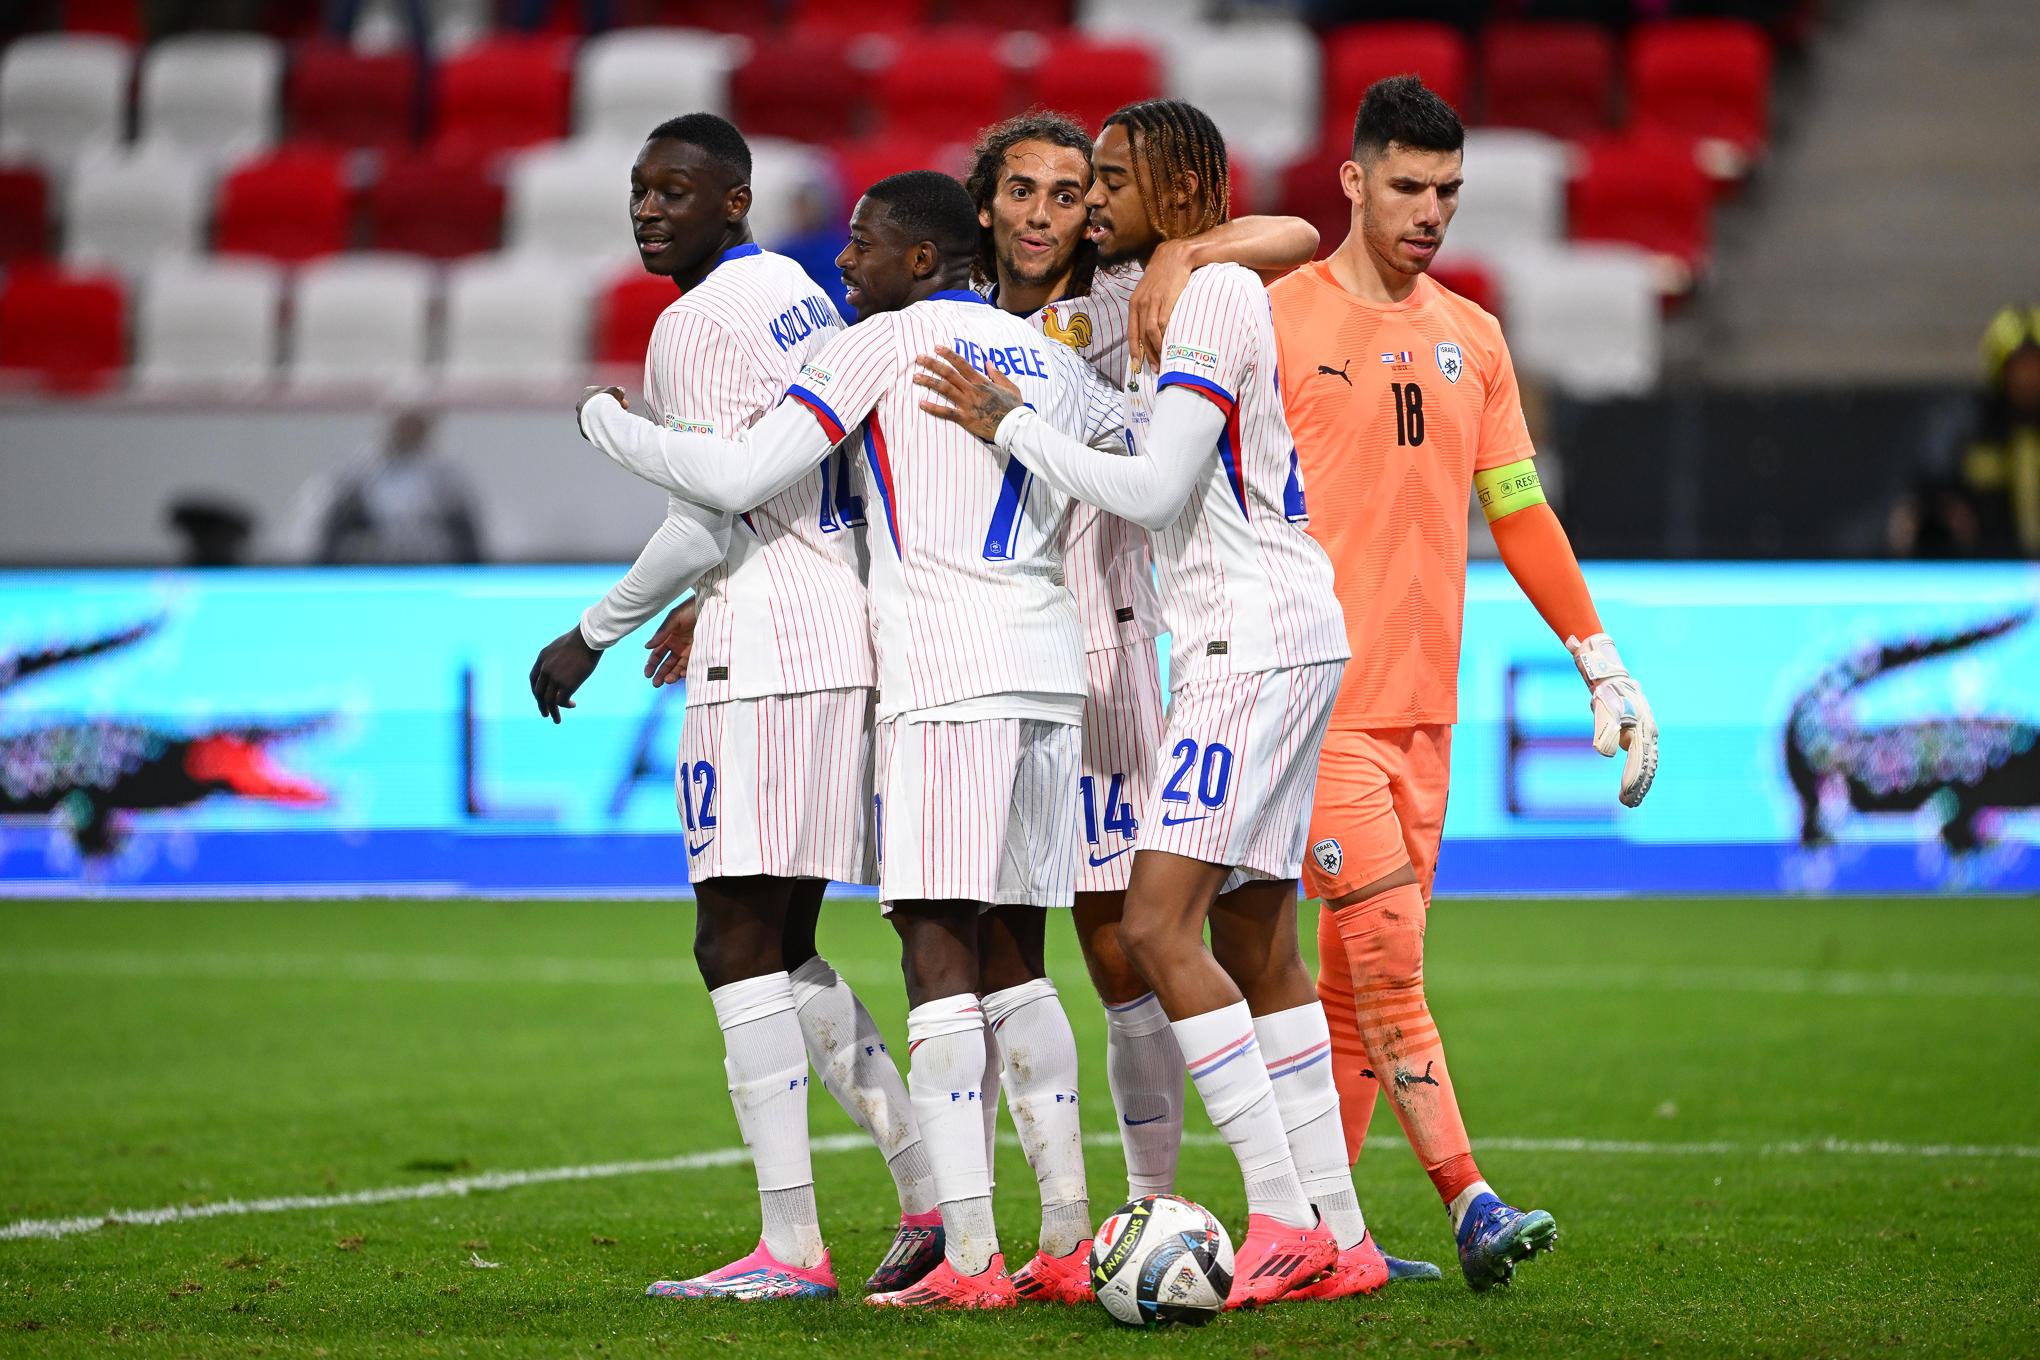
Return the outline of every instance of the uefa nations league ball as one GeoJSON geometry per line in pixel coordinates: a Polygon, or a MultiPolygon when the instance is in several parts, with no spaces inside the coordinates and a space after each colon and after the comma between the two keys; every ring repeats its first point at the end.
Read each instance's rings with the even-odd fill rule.
{"type": "Polygon", "coordinates": [[[1095,1232],[1090,1262],[1091,1276],[1097,1299],[1119,1323],[1144,1327],[1173,1322],[1201,1325],[1223,1309],[1233,1277],[1234,1251],[1224,1227],[1205,1209],[1179,1195],[1151,1195],[1116,1210],[1095,1232]]]}

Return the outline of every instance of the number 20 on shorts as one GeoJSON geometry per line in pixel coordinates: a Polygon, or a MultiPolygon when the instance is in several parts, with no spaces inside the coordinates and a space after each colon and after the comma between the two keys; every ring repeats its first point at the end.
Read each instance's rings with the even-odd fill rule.
{"type": "Polygon", "coordinates": [[[1188,805],[1192,798],[1188,784],[1194,773],[1196,801],[1209,811],[1215,811],[1223,806],[1229,793],[1234,761],[1233,752],[1225,744],[1214,742],[1201,746],[1194,740],[1186,738],[1176,743],[1168,758],[1175,765],[1161,795],[1161,802],[1188,805]]]}

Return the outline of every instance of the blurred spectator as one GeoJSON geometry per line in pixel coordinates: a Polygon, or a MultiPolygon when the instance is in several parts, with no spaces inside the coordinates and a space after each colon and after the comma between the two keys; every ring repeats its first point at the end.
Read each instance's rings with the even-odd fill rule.
{"type": "Polygon", "coordinates": [[[195,567],[237,566],[244,564],[254,519],[245,509],[231,502],[200,496],[190,496],[174,501],[167,512],[170,524],[183,543],[183,564],[195,567]]]}
{"type": "Polygon", "coordinates": [[[2040,308],[2011,308],[2001,311],[1987,330],[1981,348],[1985,374],[1985,386],[1977,428],[1963,459],[1962,478],[1979,500],[1989,503],[2007,529],[2017,555],[2040,558],[2040,308]]]}
{"type": "Polygon", "coordinates": [[[367,465],[337,481],[322,514],[316,561],[326,564],[439,564],[480,562],[481,548],[472,497],[464,478],[430,447],[431,420],[424,412],[404,411],[391,423],[386,448],[367,465]]]}
{"type": "Polygon", "coordinates": [[[846,312],[845,288],[840,271],[835,262],[847,241],[847,235],[835,213],[830,194],[817,185],[807,184],[800,190],[794,206],[795,220],[794,235],[771,248],[794,260],[845,316],[845,321],[855,321],[846,312]]]}
{"type": "Polygon", "coordinates": [[[1923,476],[1894,506],[1888,522],[1888,541],[1895,556],[1929,558],[1972,557],[2040,557],[2040,308],[2011,308],[2001,311],[1986,330],[1981,346],[1985,382],[1970,440],[1955,475],[1923,476]]]}

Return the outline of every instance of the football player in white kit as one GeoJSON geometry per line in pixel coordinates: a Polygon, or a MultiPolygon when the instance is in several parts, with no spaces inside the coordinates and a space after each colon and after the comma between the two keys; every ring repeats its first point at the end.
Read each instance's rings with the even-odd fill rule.
{"type": "MultiPolygon", "coordinates": [[[[1118,947],[1117,932],[1138,831],[1136,811],[1146,799],[1163,726],[1163,706],[1154,640],[1162,629],[1146,538],[1140,527],[1080,502],[1072,508],[1065,547],[1065,572],[1083,627],[1087,680],[1078,804],[1082,836],[1073,916],[1090,976],[1108,1011],[1107,1073],[1126,1158],[1130,1199],[1172,1191],[1182,1123],[1183,1061],[1160,1005],[1118,947]]],[[[1097,277],[1097,252],[1086,236],[1092,136],[1062,114],[1036,110],[982,130],[966,180],[983,229],[972,278],[1002,310],[1023,318],[1088,360],[1117,394],[1127,378],[1128,320],[1139,269],[1097,277]]],[[[1053,1178],[1036,1160],[1082,1159],[1077,1105],[1026,1099],[1056,1051],[1052,1034],[1032,1035],[1035,1006],[1007,1017],[995,1036],[1006,1053],[1005,1084],[1025,1148],[1045,1188],[1053,1178]]],[[[1318,241],[1316,229],[1296,218],[1254,218],[1226,223],[1193,239],[1168,243],[1166,252],[1257,265],[1276,273],[1309,261],[1318,241]]],[[[1054,994],[1043,965],[1045,911],[1004,907],[994,914],[1022,949],[987,952],[986,1007],[990,1014],[1005,995],[1054,994]],[[991,973],[1009,959],[1023,965],[1000,977],[991,973]]],[[[1085,1244],[1057,1256],[1045,1204],[1042,1254],[1014,1279],[1021,1297],[1075,1303],[1092,1297],[1085,1244]]],[[[986,1114],[994,1112],[998,1089],[987,1084],[986,1114]]]]}
{"type": "Polygon", "coordinates": [[[980,975],[980,917],[995,906],[1069,907],[1073,893],[1077,841],[1075,796],[1085,678],[1076,608],[1061,580],[1066,497],[1041,486],[1018,460],[986,461],[963,432],[922,412],[913,380],[915,355],[946,345],[1001,368],[1053,429],[1101,443],[1120,439],[1118,398],[1076,359],[966,288],[978,231],[969,195],[949,176],[921,170],[882,179],[858,203],[840,265],[860,324],[811,357],[777,408],[733,442],[629,419],[615,400],[598,393],[583,406],[582,429],[605,453],[634,472],[702,504],[736,512],[798,479],[849,433],[859,440],[871,503],[871,595],[880,682],[877,794],[881,898],[903,942],[912,1058],[908,1085],[935,1171],[946,1237],[946,1261],[912,1289],[871,1295],[869,1303],[992,1309],[1017,1303],[993,1223],[980,1094],[988,1060],[980,975]]]}
{"type": "MultiPolygon", "coordinates": [[[[1250,1212],[1228,1306],[1258,1305],[1289,1294],[1327,1298],[1379,1287],[1387,1272],[1365,1228],[1346,1162],[1324,1016],[1297,944],[1295,902],[1319,750],[1348,652],[1328,559],[1303,530],[1304,494],[1275,382],[1276,348],[1261,281],[1234,264],[1197,268],[1170,315],[1161,354],[1131,367],[1135,458],[1108,458],[1041,422],[1002,376],[951,352],[926,359],[923,385],[944,399],[923,407],[959,423],[1049,484],[1147,528],[1172,641],[1172,702],[1130,881],[1120,939],[1130,961],[1154,988],[1208,1112],[1240,1159],[1250,1212]]],[[[1145,260],[1161,242],[1226,220],[1227,178],[1223,139],[1206,114],[1180,101],[1151,99],[1112,114],[1094,148],[1090,223],[1102,257],[1145,260]]]]}
{"type": "MultiPolygon", "coordinates": [[[[679,498],[629,574],[539,655],[530,679],[541,712],[555,721],[607,649],[698,581],[700,627],[689,673],[676,783],[697,903],[696,956],[725,1037],[729,1089],[757,1170],[764,1232],[754,1254],[695,1280],[655,1282],[648,1292],[667,1297],[833,1297],[837,1286],[817,1221],[805,1112],[807,1064],[885,1152],[902,1199],[901,1233],[869,1287],[902,1288],[933,1268],[942,1253],[933,1179],[904,1085],[866,1008],[815,949],[815,923],[828,881],[872,882],[869,725],[874,678],[848,468],[837,454],[738,521],[679,498]]],[[[653,413],[670,428],[740,431],[772,407],[801,363],[841,330],[841,318],[794,261],[759,249],[748,228],[750,153],[737,129],[714,114],[691,114],[660,125],[644,144],[632,173],[630,213],[645,269],[673,278],[682,295],[659,318],[647,356],[645,391],[653,413]]]]}

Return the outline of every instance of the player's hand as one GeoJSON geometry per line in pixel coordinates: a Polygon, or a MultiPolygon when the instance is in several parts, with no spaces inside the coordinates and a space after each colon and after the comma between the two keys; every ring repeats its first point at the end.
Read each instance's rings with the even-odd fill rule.
{"type": "Polygon", "coordinates": [[[698,614],[694,598],[689,598],[674,607],[644,645],[650,653],[645,663],[644,674],[651,679],[654,688],[683,681],[689,664],[698,614]]]}
{"type": "Polygon", "coordinates": [[[596,396],[602,394],[612,395],[625,410],[629,410],[626,393],[618,386],[592,386],[585,388],[576,405],[576,417],[577,429],[581,429],[585,440],[585,429],[581,423],[582,413],[587,403],[596,396]]]}
{"type": "Polygon", "coordinates": [[[1583,641],[1568,637],[1566,644],[1590,690],[1594,727],[1593,747],[1601,754],[1612,758],[1620,749],[1628,752],[1620,784],[1620,800],[1626,807],[1638,807],[1651,787],[1658,764],[1658,730],[1650,707],[1641,690],[1623,664],[1607,634],[1598,633],[1583,641]]]}
{"type": "Polygon", "coordinates": [[[541,716],[548,717],[557,725],[561,720],[561,709],[576,707],[571,697],[597,666],[602,656],[601,651],[588,645],[577,625],[543,648],[530,673],[531,688],[541,716]]]}
{"type": "Polygon", "coordinates": [[[932,356],[922,355],[917,361],[923,372],[915,376],[915,384],[943,396],[944,403],[922,400],[918,404],[924,412],[960,425],[981,440],[991,443],[1004,416],[1025,403],[1020,389],[1006,375],[993,369],[976,370],[952,350],[942,347],[932,356]]]}
{"type": "Polygon", "coordinates": [[[1195,266],[1190,257],[1191,246],[1183,239],[1164,240],[1155,250],[1131,296],[1128,327],[1132,361],[1158,370],[1166,328],[1175,306],[1186,287],[1195,266]]]}

